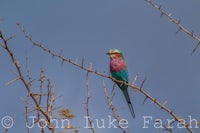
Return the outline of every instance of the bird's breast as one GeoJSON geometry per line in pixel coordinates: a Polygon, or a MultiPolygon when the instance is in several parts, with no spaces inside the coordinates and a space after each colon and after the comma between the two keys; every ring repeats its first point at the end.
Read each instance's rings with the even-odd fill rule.
{"type": "Polygon", "coordinates": [[[110,63],[110,68],[111,72],[119,72],[123,70],[125,67],[126,69],[126,64],[124,60],[122,59],[112,59],[110,63]]]}

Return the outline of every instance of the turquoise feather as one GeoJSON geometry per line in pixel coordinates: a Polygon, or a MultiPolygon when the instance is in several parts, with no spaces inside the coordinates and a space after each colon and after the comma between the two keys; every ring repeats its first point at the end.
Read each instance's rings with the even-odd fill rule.
{"type": "MultiPolygon", "coordinates": [[[[128,86],[124,84],[118,83],[117,84],[122,91],[128,104],[130,110],[133,118],[135,118],[135,115],[133,107],[129,96],[128,89],[127,91],[128,86]]],[[[122,71],[118,72],[111,72],[112,77],[113,77],[118,80],[120,81],[124,81],[124,82],[128,83],[128,72],[126,68],[125,67],[122,71]]]]}

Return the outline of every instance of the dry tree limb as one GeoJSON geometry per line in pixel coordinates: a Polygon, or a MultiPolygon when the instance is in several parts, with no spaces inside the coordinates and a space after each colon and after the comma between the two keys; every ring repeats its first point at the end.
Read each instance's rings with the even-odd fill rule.
{"type": "Polygon", "coordinates": [[[121,117],[120,116],[117,112],[117,110],[113,104],[111,97],[109,96],[104,82],[103,83],[103,90],[105,95],[107,99],[108,104],[112,112],[113,117],[117,120],[118,126],[121,130],[123,133],[125,133],[127,132],[123,129],[125,128],[122,128],[119,124],[121,120],[121,117]]]}
{"type": "Polygon", "coordinates": [[[7,85],[5,86],[10,85],[20,79],[21,78],[17,77],[16,78],[12,80],[7,82],[6,84],[7,85]]]}
{"type": "Polygon", "coordinates": [[[33,92],[32,93],[31,87],[29,83],[30,81],[28,82],[25,78],[23,74],[20,66],[14,55],[14,54],[10,48],[9,48],[8,44],[8,40],[11,40],[9,39],[13,37],[11,37],[7,39],[4,37],[2,32],[0,30],[0,39],[1,39],[3,43],[0,46],[6,50],[9,55],[11,59],[11,60],[13,63],[15,68],[16,68],[18,75],[19,79],[23,84],[27,91],[29,96],[30,96],[34,103],[36,107],[36,111],[37,110],[46,118],[48,125],[49,129],[52,133],[56,133],[55,129],[53,125],[50,121],[51,121],[51,116],[49,116],[49,114],[43,110],[37,98],[37,96],[36,98],[33,92]]]}
{"type": "Polygon", "coordinates": [[[181,20],[177,20],[171,16],[173,15],[169,13],[167,13],[164,9],[163,10],[161,5],[159,6],[152,2],[154,1],[150,0],[144,0],[151,5],[153,7],[158,10],[161,14],[162,17],[163,15],[167,17],[168,18],[170,22],[174,23],[178,28],[177,32],[176,33],[180,32],[181,31],[182,31],[192,38],[197,41],[197,43],[195,47],[193,49],[191,54],[193,54],[196,50],[200,44],[200,39],[196,34],[195,35],[193,30],[190,31],[181,24],[181,20]]]}
{"type": "Polygon", "coordinates": [[[95,133],[95,131],[93,127],[92,120],[90,116],[89,107],[89,101],[91,97],[90,93],[89,82],[89,78],[88,80],[89,76],[89,72],[87,72],[86,77],[86,83],[87,93],[86,104],[85,102],[86,108],[86,113],[88,120],[90,128],[92,132],[93,133],[95,133]]]}

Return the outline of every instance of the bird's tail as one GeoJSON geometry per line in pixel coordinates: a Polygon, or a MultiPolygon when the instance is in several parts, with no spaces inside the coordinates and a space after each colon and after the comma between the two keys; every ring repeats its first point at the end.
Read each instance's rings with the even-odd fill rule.
{"type": "Polygon", "coordinates": [[[135,118],[135,115],[133,107],[129,96],[128,91],[127,89],[124,89],[123,92],[129,107],[131,113],[133,118],[135,118]]]}
{"type": "Polygon", "coordinates": [[[135,115],[133,107],[131,102],[129,102],[128,105],[131,112],[133,118],[135,118],[135,115]]]}

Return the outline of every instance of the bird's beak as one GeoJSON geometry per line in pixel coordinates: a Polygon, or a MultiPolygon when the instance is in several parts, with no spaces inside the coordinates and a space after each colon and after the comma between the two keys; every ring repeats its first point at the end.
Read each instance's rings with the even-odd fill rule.
{"type": "Polygon", "coordinates": [[[108,53],[107,51],[106,55],[110,55],[109,51],[108,53]]]}

